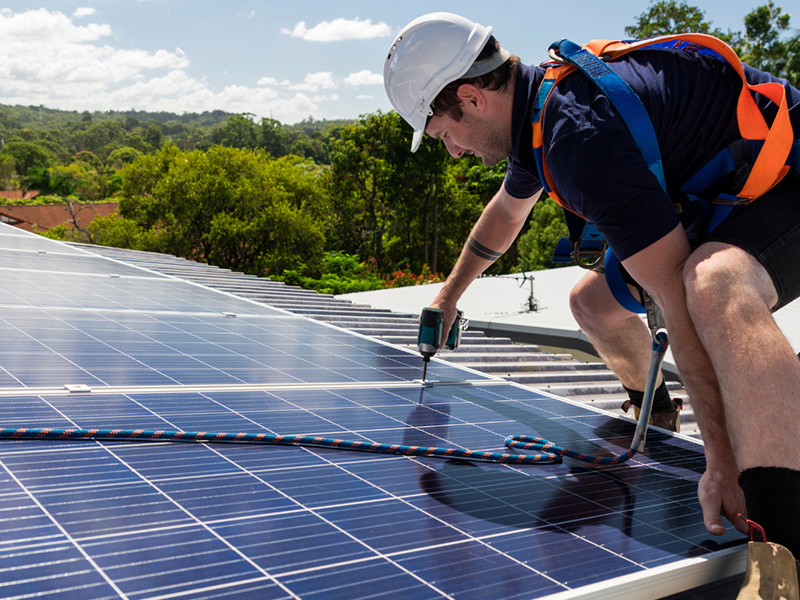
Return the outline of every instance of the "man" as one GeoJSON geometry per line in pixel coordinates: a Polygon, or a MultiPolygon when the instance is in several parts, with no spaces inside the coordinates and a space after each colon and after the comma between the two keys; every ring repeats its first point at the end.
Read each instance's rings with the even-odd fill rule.
{"type": "MultiPolygon", "coordinates": [[[[741,142],[736,107],[742,80],[727,62],[698,52],[644,49],[632,52],[606,64],[633,88],[650,117],[660,148],[668,195],[648,166],[622,118],[590,79],[577,72],[556,84],[541,114],[542,145],[550,180],[564,204],[599,228],[630,277],[653,297],[663,312],[675,361],[690,395],[705,444],[707,468],[697,489],[706,527],[711,534],[724,533],[723,515],[741,532],[749,530],[740,513],[764,527],[767,537],[800,557],[800,422],[795,413],[800,381],[800,362],[770,314],[800,294],[800,176],[793,168],[772,189],[727,218],[708,234],[702,208],[679,193],[686,181],[719,152],[741,142]]],[[[543,189],[532,148],[531,113],[545,69],[528,66],[500,47],[488,28],[448,13],[436,13],[415,19],[399,34],[386,59],[384,81],[391,103],[413,128],[412,152],[418,147],[424,133],[443,142],[453,157],[475,154],[488,166],[508,157],[508,170],[504,183],[477,221],[456,264],[433,304],[445,311],[445,331],[454,318],[457,301],[471,282],[511,246],[543,189]]],[[[648,365],[640,359],[648,332],[612,299],[602,273],[590,273],[573,294],[572,305],[581,323],[627,387],[644,381],[648,365]]],[[[777,82],[785,88],[794,132],[800,132],[800,91],[763,72],[744,67],[749,83],[777,82]]],[[[713,194],[738,194],[737,181],[720,181],[713,194]]],[[[777,112],[768,98],[755,98],[769,122],[777,112]]]]}

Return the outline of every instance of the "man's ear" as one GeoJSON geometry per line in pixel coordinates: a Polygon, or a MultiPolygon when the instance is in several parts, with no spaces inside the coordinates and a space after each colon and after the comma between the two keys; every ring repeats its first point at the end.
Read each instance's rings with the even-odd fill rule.
{"type": "Polygon", "coordinates": [[[463,109],[472,110],[479,112],[483,112],[486,108],[487,99],[483,89],[472,84],[466,83],[459,86],[457,92],[457,96],[461,101],[463,109]]]}

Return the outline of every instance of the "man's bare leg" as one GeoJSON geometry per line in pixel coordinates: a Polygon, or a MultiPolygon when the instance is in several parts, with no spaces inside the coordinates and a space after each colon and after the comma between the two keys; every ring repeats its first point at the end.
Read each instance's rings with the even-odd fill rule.
{"type": "Polygon", "coordinates": [[[723,400],[729,435],[734,444],[735,457],[740,470],[765,465],[800,469],[800,419],[796,416],[800,391],[800,364],[795,353],[773,319],[770,308],[778,301],[775,289],[766,271],[751,255],[736,247],[718,243],[708,243],[692,254],[685,269],[687,304],[698,335],[714,366],[723,400]]]}
{"type": "MultiPolygon", "coordinates": [[[[630,405],[634,406],[634,417],[638,419],[646,382],[649,372],[652,353],[652,335],[640,316],[627,310],[614,298],[603,274],[590,270],[573,289],[570,296],[570,306],[578,324],[589,338],[599,355],[620,380],[628,393],[629,399],[621,408],[627,412],[630,405]]],[[[682,404],[671,399],[660,372],[656,384],[653,408],[649,422],[671,431],[680,431],[680,415],[677,411],[682,404]]]]}
{"type": "Polygon", "coordinates": [[[610,290],[603,274],[589,270],[572,290],[570,296],[570,307],[575,318],[582,330],[586,334],[601,358],[617,376],[625,387],[636,390],[642,390],[648,375],[652,342],[652,337],[647,327],[639,316],[625,309],[614,297],[610,290]]]}
{"type": "Polygon", "coordinates": [[[786,546],[797,557],[800,553],[800,418],[796,415],[800,390],[800,361],[772,317],[771,310],[778,300],[775,288],[765,269],[751,255],[740,249],[723,243],[710,243],[702,246],[691,255],[684,269],[687,306],[699,338],[713,366],[721,392],[723,416],[744,491],[749,517],[765,528],[768,539],[786,546]]]}

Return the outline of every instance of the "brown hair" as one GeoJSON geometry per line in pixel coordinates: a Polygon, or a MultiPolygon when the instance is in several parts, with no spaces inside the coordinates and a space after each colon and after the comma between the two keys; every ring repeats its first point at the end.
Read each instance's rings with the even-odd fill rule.
{"type": "MultiPolygon", "coordinates": [[[[457,95],[458,88],[464,84],[472,84],[478,87],[492,91],[503,89],[515,78],[520,62],[520,57],[512,55],[503,64],[490,72],[483,75],[471,78],[462,78],[451,82],[446,85],[431,104],[431,108],[435,114],[449,115],[453,120],[458,121],[462,118],[461,101],[457,95]]],[[[491,36],[474,62],[485,60],[500,51],[500,45],[494,36],[491,36]]]]}

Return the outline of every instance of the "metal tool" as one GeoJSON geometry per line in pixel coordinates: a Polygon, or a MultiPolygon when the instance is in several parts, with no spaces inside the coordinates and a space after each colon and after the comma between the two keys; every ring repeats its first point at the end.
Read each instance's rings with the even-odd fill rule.
{"type": "MultiPolygon", "coordinates": [[[[423,358],[424,363],[422,381],[426,381],[427,369],[431,357],[435,355],[441,346],[444,321],[444,312],[440,309],[427,307],[422,310],[419,321],[418,348],[423,358]]],[[[451,350],[457,348],[460,343],[462,333],[466,327],[467,321],[463,317],[463,311],[457,309],[457,315],[444,343],[445,348],[451,350]]]]}
{"type": "Polygon", "coordinates": [[[669,346],[669,340],[662,311],[648,292],[642,290],[643,301],[647,316],[647,322],[653,339],[651,360],[645,387],[639,418],[631,447],[632,450],[638,451],[644,444],[653,403],[658,376],[667,350],[669,346]]]}

